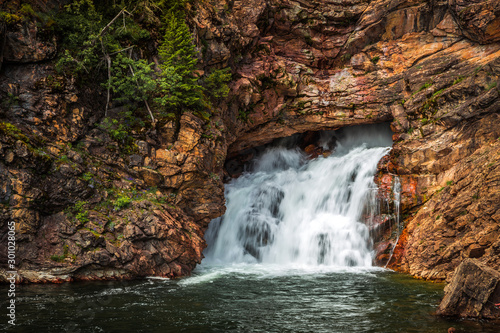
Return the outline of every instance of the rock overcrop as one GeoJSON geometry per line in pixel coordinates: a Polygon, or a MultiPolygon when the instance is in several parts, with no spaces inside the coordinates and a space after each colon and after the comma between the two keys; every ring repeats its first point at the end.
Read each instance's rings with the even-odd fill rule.
{"type": "Polygon", "coordinates": [[[451,283],[445,287],[445,295],[437,310],[437,314],[443,316],[483,319],[500,319],[500,272],[492,269],[474,259],[465,259],[458,267],[454,273],[451,283]]]}
{"type": "MultiPolygon", "coordinates": [[[[58,40],[41,37],[36,25],[29,20],[10,25],[0,23],[0,245],[9,220],[17,222],[18,268],[24,282],[134,277],[150,274],[172,276],[186,275],[200,262],[205,244],[203,234],[212,219],[224,214],[224,167],[227,157],[251,158],[254,148],[288,135],[380,122],[392,122],[394,145],[389,155],[381,161],[376,178],[381,197],[391,201],[396,176],[401,182],[401,216],[404,229],[389,266],[425,279],[449,280],[458,264],[470,256],[495,269],[500,268],[500,118],[500,81],[499,0],[478,1],[382,0],[297,1],[293,0],[192,1],[188,22],[199,49],[200,72],[231,66],[233,80],[228,98],[214,106],[212,118],[206,121],[188,112],[183,114],[178,127],[172,123],[134,131],[129,151],[102,130],[106,97],[101,88],[77,85],[74,78],[59,75],[54,68],[58,40]]],[[[384,259],[396,240],[388,229],[378,240],[379,257],[384,259]]],[[[225,174],[239,175],[239,164],[235,164],[225,174]]],[[[118,110],[110,108],[109,114],[112,119],[118,110]]],[[[311,157],[322,153],[310,150],[311,157]]]]}

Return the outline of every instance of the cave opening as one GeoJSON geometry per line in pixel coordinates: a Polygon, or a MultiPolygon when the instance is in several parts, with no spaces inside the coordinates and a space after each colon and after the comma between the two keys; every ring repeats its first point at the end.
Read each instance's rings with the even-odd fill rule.
{"type": "Polygon", "coordinates": [[[307,131],[289,136],[277,138],[266,144],[254,146],[250,145],[251,147],[243,150],[233,151],[230,146],[224,166],[224,182],[226,183],[232,179],[239,177],[244,172],[251,171],[254,160],[259,156],[267,149],[273,147],[285,147],[289,149],[299,148],[306,155],[308,159],[313,159],[321,156],[326,157],[331,155],[335,150],[339,139],[346,137],[352,142],[362,143],[366,138],[361,133],[370,133],[370,140],[364,143],[368,145],[379,144],[388,144],[392,145],[392,137],[393,133],[390,127],[390,122],[382,122],[382,123],[358,125],[348,126],[330,130],[314,131],[307,131]]]}

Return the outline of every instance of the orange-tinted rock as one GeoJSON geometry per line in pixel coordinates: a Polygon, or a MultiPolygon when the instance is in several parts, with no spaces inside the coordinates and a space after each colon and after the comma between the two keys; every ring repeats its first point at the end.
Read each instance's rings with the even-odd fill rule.
{"type": "MultiPolygon", "coordinates": [[[[24,281],[58,281],[133,277],[148,274],[167,276],[186,274],[200,261],[204,245],[203,232],[210,220],[224,213],[222,172],[228,153],[232,157],[245,150],[294,134],[391,120],[395,143],[390,155],[380,163],[376,178],[382,199],[392,200],[396,174],[402,185],[401,206],[406,228],[394,252],[391,266],[427,279],[447,279],[463,258],[482,254],[478,260],[492,267],[500,268],[498,166],[500,45],[498,41],[498,1],[406,1],[321,1],[249,0],[245,1],[211,0],[202,4],[195,1],[190,23],[196,42],[207,41],[199,63],[199,73],[231,65],[234,81],[230,83],[230,96],[215,107],[209,123],[187,112],[181,117],[179,128],[172,122],[155,129],[149,127],[133,135],[138,143],[132,160],[108,134],[94,126],[102,120],[106,96],[96,87],[76,87],[74,79],[57,75],[50,60],[56,45],[50,40],[41,42],[33,23],[12,27],[0,26],[0,32],[12,37],[6,38],[0,84],[0,99],[16,96],[16,103],[0,103],[2,120],[14,124],[30,139],[31,148],[21,139],[0,132],[0,201],[0,222],[0,236],[11,218],[18,223],[24,281]],[[85,212],[73,212],[73,218],[59,216],[80,201],[86,202],[92,224],[77,223],[74,216],[85,212]],[[114,208],[119,195],[142,196],[122,210],[114,208]],[[111,217],[115,224],[99,225],[102,215],[111,217]],[[67,244],[69,257],[57,261],[63,256],[67,244]],[[109,205],[105,214],[96,207],[109,205]]],[[[251,153],[242,155],[231,176],[241,173],[240,165],[255,155],[251,153]]],[[[108,110],[110,117],[118,116],[118,108],[108,110]]],[[[312,155],[323,153],[310,147],[312,155]]]]}

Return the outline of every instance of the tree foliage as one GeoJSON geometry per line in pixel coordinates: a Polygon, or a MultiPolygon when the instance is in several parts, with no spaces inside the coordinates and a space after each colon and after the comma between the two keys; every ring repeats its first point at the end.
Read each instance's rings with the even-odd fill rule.
{"type": "Polygon", "coordinates": [[[154,78],[154,74],[153,63],[149,63],[143,59],[135,60],[119,52],[113,62],[112,74],[109,86],[113,91],[115,96],[114,100],[118,102],[128,102],[132,101],[139,102],[147,101],[157,87],[157,82],[154,78]]]}
{"type": "Polygon", "coordinates": [[[182,112],[193,111],[205,119],[209,118],[207,110],[211,109],[211,103],[226,97],[229,91],[227,84],[231,79],[230,69],[214,70],[203,77],[199,77],[197,69],[198,63],[198,54],[189,28],[186,22],[186,6],[189,0],[104,0],[99,2],[91,0],[73,0],[57,18],[58,31],[62,37],[63,51],[56,66],[60,71],[73,76],[85,77],[95,82],[97,78],[108,91],[108,103],[125,104],[134,110],[141,105],[146,107],[154,124],[157,118],[168,120],[177,118],[177,125],[182,112]],[[158,30],[163,31],[158,51],[160,62],[159,67],[147,59],[155,55],[145,47],[158,30]]]}
{"type": "Polygon", "coordinates": [[[232,77],[230,68],[226,68],[224,69],[220,69],[212,71],[204,80],[204,84],[208,95],[214,99],[217,100],[227,97],[230,90],[227,83],[231,81],[232,77]]]}
{"type": "Polygon", "coordinates": [[[166,15],[165,20],[167,21],[163,40],[158,50],[159,55],[162,62],[160,66],[161,70],[159,85],[162,96],[156,99],[157,103],[165,107],[169,111],[181,112],[186,109],[199,110],[204,107],[203,89],[198,83],[198,79],[195,75],[197,61],[197,53],[188,27],[183,16],[177,11],[171,11],[166,15]]]}

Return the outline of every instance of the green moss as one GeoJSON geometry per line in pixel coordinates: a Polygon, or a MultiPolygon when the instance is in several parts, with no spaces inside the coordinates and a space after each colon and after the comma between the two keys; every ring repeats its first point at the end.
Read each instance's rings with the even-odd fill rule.
{"type": "Polygon", "coordinates": [[[50,258],[52,261],[59,262],[63,262],[69,255],[69,247],[66,243],[63,247],[63,254],[61,255],[54,255],[50,256],[50,258]]]}
{"type": "Polygon", "coordinates": [[[0,22],[4,22],[9,25],[13,25],[22,21],[23,18],[22,17],[18,15],[3,11],[0,11],[0,22]]]}
{"type": "Polygon", "coordinates": [[[31,6],[30,4],[22,4],[21,7],[18,12],[20,14],[23,16],[27,16],[30,17],[35,16],[35,12],[31,6]]]}
{"type": "Polygon", "coordinates": [[[458,84],[464,80],[465,78],[466,77],[459,75],[461,76],[459,76],[454,80],[452,85],[454,85],[458,84]]]}
{"type": "Polygon", "coordinates": [[[431,98],[434,99],[439,95],[443,93],[444,91],[444,89],[440,89],[442,90],[439,90],[434,93],[431,98]]]}
{"type": "Polygon", "coordinates": [[[376,56],[372,58],[371,61],[373,64],[377,64],[380,59],[380,57],[378,56],[376,56]]]}
{"type": "Polygon", "coordinates": [[[243,122],[247,122],[249,118],[248,119],[249,114],[249,110],[241,109],[239,109],[237,119],[238,119],[243,122]]]}
{"type": "Polygon", "coordinates": [[[0,122],[0,133],[13,138],[17,140],[20,140],[26,143],[29,143],[29,139],[26,135],[22,134],[21,130],[14,125],[10,123],[6,122],[0,122]]]}
{"type": "Polygon", "coordinates": [[[50,259],[53,261],[58,262],[63,262],[65,258],[65,257],[61,255],[61,256],[56,255],[52,255],[51,257],[50,255],[50,259]]]}
{"type": "Polygon", "coordinates": [[[424,84],[415,92],[417,93],[432,86],[433,84],[433,82],[428,82],[424,84]]]}
{"type": "Polygon", "coordinates": [[[86,230],[92,233],[95,238],[97,239],[103,236],[103,235],[97,232],[96,231],[86,227],[79,229],[82,230],[86,230]]]}

